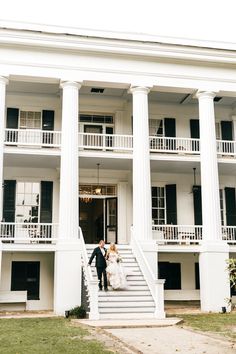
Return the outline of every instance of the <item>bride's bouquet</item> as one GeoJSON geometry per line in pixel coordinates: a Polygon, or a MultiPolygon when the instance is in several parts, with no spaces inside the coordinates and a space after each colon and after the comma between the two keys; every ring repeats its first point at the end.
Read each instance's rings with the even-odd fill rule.
{"type": "Polygon", "coordinates": [[[121,263],[122,261],[122,259],[120,255],[117,255],[117,263],[121,263]]]}

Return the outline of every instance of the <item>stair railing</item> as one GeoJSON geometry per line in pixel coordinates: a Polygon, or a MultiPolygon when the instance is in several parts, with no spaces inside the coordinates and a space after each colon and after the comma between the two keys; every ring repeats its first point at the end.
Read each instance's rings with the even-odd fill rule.
{"type": "Polygon", "coordinates": [[[133,232],[133,228],[131,228],[131,245],[134,256],[135,256],[139,266],[146,281],[149,288],[155,304],[155,311],[154,316],[157,318],[165,318],[164,305],[164,286],[165,280],[163,279],[157,279],[154,274],[148,262],[139,242],[135,237],[133,232]]]}
{"type": "Polygon", "coordinates": [[[99,318],[98,303],[98,280],[94,279],[91,268],[88,264],[89,261],[82,231],[80,227],[79,228],[79,233],[81,245],[82,265],[84,273],[86,285],[87,285],[89,300],[89,319],[94,320],[98,320],[99,318]]]}

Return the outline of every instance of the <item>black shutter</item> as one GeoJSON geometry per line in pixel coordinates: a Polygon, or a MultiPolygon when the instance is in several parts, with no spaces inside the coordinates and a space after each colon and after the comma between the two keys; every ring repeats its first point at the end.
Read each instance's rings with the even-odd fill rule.
{"type": "Polygon", "coordinates": [[[167,220],[167,224],[170,224],[177,225],[177,204],[176,189],[176,185],[174,184],[170,185],[166,185],[166,208],[167,220]]]}
{"type": "Polygon", "coordinates": [[[200,137],[199,120],[195,119],[191,119],[190,122],[190,130],[191,138],[194,139],[199,139],[200,137]]]}
{"type": "Polygon", "coordinates": [[[51,223],[52,221],[52,210],[53,190],[53,182],[47,181],[41,181],[41,191],[40,210],[40,222],[43,223],[51,223]]]}
{"type": "Polygon", "coordinates": [[[52,110],[43,110],[42,117],[42,130],[53,131],[54,129],[54,111],[52,110]]]}
{"type": "Polygon", "coordinates": [[[193,186],[194,188],[193,194],[194,212],[194,221],[195,225],[202,225],[202,205],[201,190],[201,186],[193,186]]]}
{"type": "MultiPolygon", "coordinates": [[[[42,130],[51,131],[55,130],[54,129],[54,111],[50,110],[43,110],[42,115],[42,130]]],[[[43,132],[43,144],[53,144],[53,135],[50,133],[45,132],[44,134],[43,132]]]]}
{"type": "MultiPolygon", "coordinates": [[[[15,108],[7,108],[7,113],[6,128],[11,129],[18,129],[18,125],[19,109],[15,108]]],[[[6,141],[9,142],[13,143],[18,141],[18,132],[13,131],[9,131],[7,132],[6,141]]]]}
{"type": "Polygon", "coordinates": [[[200,289],[200,280],[199,267],[199,263],[196,263],[195,261],[195,289],[200,289]]]}
{"type": "MultiPolygon", "coordinates": [[[[193,119],[191,119],[190,122],[190,130],[191,138],[194,139],[199,139],[200,137],[199,120],[193,119]]],[[[200,146],[199,141],[192,141],[192,150],[195,151],[200,151],[200,146]]]]}
{"type": "Polygon", "coordinates": [[[226,187],[225,190],[226,209],[226,217],[227,225],[230,226],[235,226],[236,224],[236,209],[235,192],[235,188],[226,187]]]}
{"type": "Polygon", "coordinates": [[[164,121],[165,137],[176,137],[176,125],[175,118],[165,118],[164,121]]]}
{"type": "Polygon", "coordinates": [[[232,141],[233,139],[232,122],[233,121],[221,121],[221,134],[222,140],[228,140],[232,141]]]}
{"type": "Polygon", "coordinates": [[[18,129],[18,121],[19,113],[19,109],[15,108],[7,108],[7,118],[6,127],[10,129],[18,129]]]}
{"type": "Polygon", "coordinates": [[[16,181],[14,180],[5,180],[4,182],[4,186],[3,205],[3,218],[5,222],[15,222],[15,208],[16,188],[16,181]]]}

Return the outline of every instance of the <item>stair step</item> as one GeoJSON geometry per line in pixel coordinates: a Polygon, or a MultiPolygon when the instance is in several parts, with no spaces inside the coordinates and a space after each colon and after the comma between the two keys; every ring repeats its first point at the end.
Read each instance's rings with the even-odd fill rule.
{"type": "Polygon", "coordinates": [[[118,297],[125,296],[123,297],[130,296],[141,296],[150,295],[150,291],[148,290],[133,290],[125,291],[127,290],[121,291],[117,290],[115,291],[111,291],[105,292],[103,291],[99,292],[99,298],[102,297],[107,297],[109,294],[109,297],[113,297],[120,296],[118,297]]]}
{"type": "MultiPolygon", "coordinates": [[[[142,308],[142,310],[145,306],[145,308],[154,307],[154,303],[153,301],[131,302],[133,301],[128,302],[116,301],[112,302],[99,302],[99,308],[112,308],[119,309],[124,308],[129,309],[133,308],[137,309],[142,308]]],[[[116,310],[115,312],[117,312],[116,310]]]]}
{"type": "Polygon", "coordinates": [[[142,319],[142,320],[146,319],[150,319],[154,318],[154,314],[152,313],[141,313],[143,314],[137,313],[115,313],[111,314],[107,313],[102,313],[101,315],[100,313],[100,318],[103,319],[142,319]]]}
{"type": "Polygon", "coordinates": [[[104,313],[108,313],[113,314],[118,313],[116,314],[123,313],[138,313],[143,314],[141,313],[146,313],[151,312],[149,313],[154,313],[154,306],[150,307],[133,307],[135,308],[129,307],[127,308],[123,307],[117,308],[118,307],[112,308],[113,307],[105,308],[100,308],[99,306],[99,311],[101,314],[104,313]]]}
{"type": "Polygon", "coordinates": [[[122,301],[126,303],[126,304],[132,301],[133,303],[134,301],[138,304],[139,300],[141,302],[145,301],[146,302],[150,302],[150,300],[153,304],[153,299],[151,295],[149,294],[150,295],[142,296],[134,296],[136,295],[128,296],[109,296],[99,297],[98,301],[101,302],[105,302],[109,303],[114,302],[122,302],[122,301]]]}

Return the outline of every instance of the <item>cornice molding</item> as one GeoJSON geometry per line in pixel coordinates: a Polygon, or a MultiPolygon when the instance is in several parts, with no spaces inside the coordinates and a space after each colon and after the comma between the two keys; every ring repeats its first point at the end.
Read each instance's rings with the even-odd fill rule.
{"type": "Polygon", "coordinates": [[[85,52],[110,55],[116,55],[142,57],[157,58],[167,58],[173,61],[178,60],[187,61],[220,63],[236,65],[236,44],[230,49],[219,48],[219,49],[193,46],[185,44],[153,42],[122,39],[104,38],[92,37],[81,35],[68,35],[56,33],[42,33],[33,31],[19,30],[0,29],[0,42],[1,46],[22,48],[29,47],[32,49],[39,48],[43,48],[49,51],[69,52],[85,52]]]}

